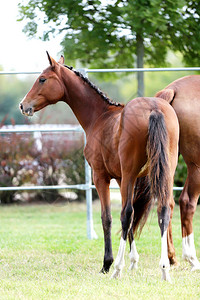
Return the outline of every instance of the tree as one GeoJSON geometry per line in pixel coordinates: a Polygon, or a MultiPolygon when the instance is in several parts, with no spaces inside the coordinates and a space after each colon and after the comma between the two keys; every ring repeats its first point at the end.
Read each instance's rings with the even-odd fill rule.
{"type": "MultiPolygon", "coordinates": [[[[34,36],[38,31],[38,17],[47,25],[47,29],[43,34],[42,38],[45,40],[50,38],[51,34],[65,33],[62,43],[65,56],[71,62],[77,59],[83,64],[91,67],[102,68],[114,67],[118,68],[135,66],[141,68],[146,64],[149,66],[165,66],[168,49],[181,52],[185,63],[192,65],[198,65],[200,53],[199,43],[200,19],[200,10],[199,1],[187,0],[136,0],[132,1],[128,0],[109,0],[105,1],[93,0],[29,0],[27,4],[19,4],[21,19],[27,21],[24,31],[30,36],[34,36]]],[[[138,95],[143,95],[143,75],[140,71],[138,78],[141,88],[138,95]]]]}
{"type": "Polygon", "coordinates": [[[21,79],[17,76],[13,74],[11,75],[1,75],[0,78],[0,126],[4,124],[6,125],[11,123],[22,124],[25,122],[25,119],[18,108],[20,100],[23,99],[23,98],[31,84],[31,77],[25,78],[23,80],[21,79]]]}

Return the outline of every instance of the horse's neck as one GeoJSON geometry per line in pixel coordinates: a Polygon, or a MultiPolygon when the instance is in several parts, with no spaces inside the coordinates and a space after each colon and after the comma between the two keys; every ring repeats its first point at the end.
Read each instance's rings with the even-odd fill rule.
{"type": "Polygon", "coordinates": [[[93,88],[89,86],[89,84],[84,82],[81,78],[74,74],[70,71],[71,76],[67,76],[67,79],[64,78],[64,82],[66,87],[66,97],[65,102],[70,106],[76,117],[86,133],[91,129],[96,121],[104,112],[108,110],[109,106],[93,88]]]}

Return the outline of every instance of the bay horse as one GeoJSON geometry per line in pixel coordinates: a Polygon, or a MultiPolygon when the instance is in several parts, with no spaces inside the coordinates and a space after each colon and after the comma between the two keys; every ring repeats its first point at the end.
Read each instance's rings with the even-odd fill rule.
{"type": "Polygon", "coordinates": [[[187,178],[182,192],[179,199],[181,217],[182,239],[182,249],[183,259],[187,260],[191,264],[192,270],[200,270],[200,261],[197,259],[194,241],[193,224],[193,218],[200,193],[200,75],[190,75],[176,80],[170,84],[164,89],[160,91],[156,94],[156,97],[161,97],[171,104],[175,111],[178,117],[180,128],[180,134],[179,151],[182,155],[187,166],[187,178]]]}
{"type": "Polygon", "coordinates": [[[47,52],[50,65],[40,75],[31,89],[19,105],[21,111],[24,115],[31,116],[36,112],[48,105],[63,101],[69,105],[86,133],[87,142],[84,150],[84,154],[93,171],[93,180],[100,198],[101,206],[101,213],[105,247],[102,273],[107,273],[113,261],[111,234],[111,226],[112,222],[109,186],[112,178],[116,179],[120,187],[122,200],[121,219],[122,230],[120,244],[114,267],[113,278],[120,277],[124,264],[124,256],[127,237],[129,235],[131,267],[134,267],[138,257],[132,232],[130,229],[135,218],[143,225],[153,202],[157,201],[158,222],[161,230],[161,253],[160,266],[163,280],[170,281],[169,269],[170,265],[168,255],[175,251],[168,250],[167,231],[170,225],[174,206],[173,191],[173,180],[178,157],[178,149],[179,127],[177,117],[172,107],[165,100],[158,98],[137,98],[129,102],[126,106],[113,102],[85,77],[80,73],[72,68],[65,65],[63,56],[57,63],[47,52]],[[143,203],[140,210],[135,212],[133,206],[146,196],[147,202],[143,203]],[[138,184],[137,178],[146,178],[138,184]],[[135,194],[133,188],[136,182],[135,194]]]}

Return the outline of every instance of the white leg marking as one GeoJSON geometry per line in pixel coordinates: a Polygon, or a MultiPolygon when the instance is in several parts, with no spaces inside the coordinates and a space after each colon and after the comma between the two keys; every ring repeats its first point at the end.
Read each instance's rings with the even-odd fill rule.
{"type": "Polygon", "coordinates": [[[168,257],[167,242],[167,231],[165,231],[161,239],[161,257],[159,265],[162,272],[162,280],[165,280],[171,282],[171,279],[169,273],[170,265],[168,257]]]}
{"type": "Polygon", "coordinates": [[[197,258],[196,253],[194,242],[194,234],[192,233],[189,235],[182,239],[182,255],[183,259],[188,260],[192,267],[192,271],[196,270],[200,270],[200,263],[197,258]]]}
{"type": "Polygon", "coordinates": [[[136,269],[138,268],[139,255],[137,251],[135,242],[133,239],[131,246],[131,250],[129,255],[131,263],[130,268],[129,266],[129,270],[136,269]]]}
{"type": "Polygon", "coordinates": [[[120,244],[117,256],[115,262],[114,267],[115,265],[114,271],[111,277],[112,278],[120,278],[122,270],[125,264],[124,259],[125,249],[126,245],[126,241],[121,237],[120,244]]]}

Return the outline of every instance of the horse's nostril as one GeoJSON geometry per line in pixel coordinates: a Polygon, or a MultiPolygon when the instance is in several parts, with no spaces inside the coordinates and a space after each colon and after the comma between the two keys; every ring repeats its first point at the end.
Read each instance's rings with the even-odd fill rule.
{"type": "Polygon", "coordinates": [[[19,105],[19,106],[21,110],[23,110],[23,106],[21,102],[19,105]]]}

